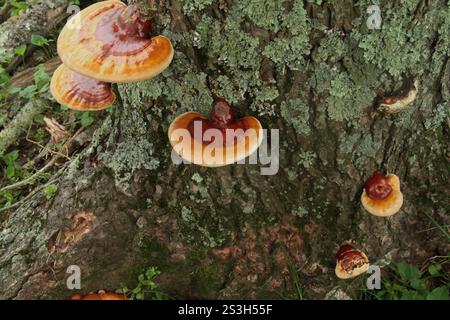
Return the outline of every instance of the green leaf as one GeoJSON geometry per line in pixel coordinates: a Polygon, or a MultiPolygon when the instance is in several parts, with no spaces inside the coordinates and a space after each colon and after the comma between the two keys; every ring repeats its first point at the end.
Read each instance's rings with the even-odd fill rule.
{"type": "Polygon", "coordinates": [[[14,87],[9,90],[9,94],[13,95],[14,94],[20,93],[22,90],[22,88],[18,87],[14,87]]]}
{"type": "Polygon", "coordinates": [[[412,280],[411,281],[411,287],[416,290],[423,293],[428,291],[428,289],[424,281],[420,279],[414,279],[412,280]]]}
{"type": "Polygon", "coordinates": [[[17,150],[15,150],[11,152],[4,156],[3,157],[7,163],[15,162],[19,157],[19,151],[17,150]]]}
{"type": "Polygon", "coordinates": [[[51,78],[49,74],[45,71],[45,67],[42,63],[38,66],[38,70],[34,73],[34,77],[36,89],[40,93],[48,91],[49,86],[51,81],[51,78]]]}
{"type": "Polygon", "coordinates": [[[95,119],[89,112],[85,112],[83,113],[82,114],[80,120],[82,127],[86,128],[90,126],[94,123],[95,119]]]}
{"type": "Polygon", "coordinates": [[[410,290],[406,290],[402,292],[401,300],[423,300],[423,298],[418,292],[410,290]]]}
{"type": "Polygon", "coordinates": [[[125,288],[120,289],[116,292],[121,293],[125,294],[129,292],[129,289],[127,287],[123,287],[125,288]]]}
{"type": "Polygon", "coordinates": [[[450,300],[449,295],[448,288],[444,287],[439,287],[437,288],[436,288],[429,293],[426,298],[428,300],[450,300]]]}
{"type": "Polygon", "coordinates": [[[36,94],[37,89],[36,85],[31,85],[20,91],[19,96],[19,97],[23,98],[30,99],[36,94]]]}
{"type": "Polygon", "coordinates": [[[20,12],[20,11],[25,10],[29,7],[29,4],[27,2],[17,1],[11,1],[11,4],[13,7],[14,8],[11,13],[11,16],[18,16],[20,12]]]}
{"type": "Polygon", "coordinates": [[[4,68],[0,66],[0,88],[3,88],[9,85],[11,78],[4,68]]]}
{"type": "Polygon", "coordinates": [[[31,42],[32,44],[40,47],[44,47],[44,46],[48,45],[49,41],[45,38],[39,35],[34,35],[34,33],[31,37],[31,42]]]}
{"type": "Polygon", "coordinates": [[[15,198],[13,192],[9,191],[7,191],[2,194],[2,196],[6,199],[7,203],[7,206],[11,205],[12,204],[13,204],[15,198]]]}
{"type": "Polygon", "coordinates": [[[136,296],[136,300],[144,300],[144,294],[142,293],[138,293],[136,296]]]}
{"type": "Polygon", "coordinates": [[[428,267],[428,273],[432,276],[437,276],[439,275],[441,270],[442,270],[442,265],[438,264],[433,264],[428,267]]]}
{"type": "Polygon", "coordinates": [[[8,164],[7,168],[6,169],[6,176],[8,180],[12,179],[15,175],[15,168],[14,164],[8,164]]]}
{"type": "Polygon", "coordinates": [[[141,292],[142,290],[140,286],[137,287],[132,290],[133,295],[134,294],[137,294],[141,292]]]}
{"type": "Polygon", "coordinates": [[[58,189],[58,186],[53,184],[48,184],[50,185],[45,186],[44,191],[44,193],[47,199],[49,200],[53,198],[56,193],[58,189]]]}
{"type": "Polygon", "coordinates": [[[402,280],[409,282],[410,282],[415,279],[420,279],[421,275],[419,269],[415,266],[409,264],[401,263],[397,263],[396,266],[397,272],[400,276],[402,280]]]}
{"type": "Polygon", "coordinates": [[[2,157],[7,167],[5,172],[6,176],[7,179],[10,180],[15,177],[16,173],[16,167],[17,169],[16,160],[17,160],[19,156],[19,150],[15,150],[3,156],[2,157]]]}
{"type": "Polygon", "coordinates": [[[27,46],[28,45],[24,44],[16,48],[15,54],[16,53],[18,55],[22,56],[26,53],[27,47],[27,46]]]}

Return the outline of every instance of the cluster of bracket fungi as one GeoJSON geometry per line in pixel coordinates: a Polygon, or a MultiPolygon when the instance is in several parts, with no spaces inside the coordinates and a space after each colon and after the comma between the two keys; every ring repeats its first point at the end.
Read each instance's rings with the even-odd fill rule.
{"type": "MultiPolygon", "coordinates": [[[[403,195],[400,189],[400,179],[394,174],[383,175],[378,170],[364,183],[364,189],[361,196],[361,203],[366,210],[373,215],[379,217],[389,217],[399,212],[403,204],[403,195]]],[[[366,272],[369,268],[369,260],[365,253],[355,248],[347,243],[340,247],[336,257],[336,265],[335,272],[337,276],[342,279],[347,279],[355,277],[366,272]]]]}
{"type": "MultiPolygon", "coordinates": [[[[51,83],[51,93],[57,101],[73,110],[94,111],[105,109],[113,104],[116,98],[110,83],[134,82],[149,79],[158,75],[170,65],[174,55],[174,51],[170,40],[163,36],[150,37],[152,23],[150,19],[143,18],[136,6],[132,5],[128,6],[121,1],[111,0],[96,3],[83,10],[74,17],[72,23],[66,25],[60,33],[57,44],[58,53],[63,63],[54,73],[51,83]]],[[[262,126],[256,118],[249,116],[236,119],[230,105],[224,99],[219,99],[214,102],[209,117],[195,112],[190,112],[180,115],[171,123],[168,134],[173,149],[185,160],[194,164],[206,167],[218,167],[235,163],[249,156],[258,149],[263,139],[262,126]],[[207,163],[194,147],[195,143],[200,145],[200,153],[207,147],[203,134],[210,129],[222,134],[223,138],[215,147],[215,153],[232,153],[231,159],[224,156],[221,162],[207,163]],[[176,132],[180,129],[189,134],[192,139],[181,142],[176,132]],[[256,139],[249,142],[244,135],[250,130],[254,130],[256,139]],[[225,131],[242,132],[226,139],[225,131]],[[199,135],[194,129],[200,127],[199,135]]],[[[388,217],[398,212],[403,204],[403,198],[400,188],[399,178],[393,174],[383,175],[376,171],[366,182],[361,197],[361,203],[368,212],[379,217],[388,217]]],[[[342,279],[353,278],[367,271],[369,267],[369,259],[363,252],[346,243],[340,247],[336,257],[336,276],[342,279]]],[[[414,88],[400,97],[392,97],[382,100],[379,107],[387,113],[396,112],[412,102],[417,94],[418,83],[414,82],[414,88]]],[[[83,296],[79,294],[73,296],[72,300],[126,300],[126,296],[100,291],[83,296]]]]}
{"type": "Polygon", "coordinates": [[[63,63],[55,72],[52,78],[50,89],[55,99],[61,104],[73,110],[88,111],[95,111],[105,109],[113,104],[116,98],[110,83],[118,83],[142,81],[157,76],[169,66],[173,58],[174,51],[170,40],[163,36],[149,37],[152,24],[151,20],[142,18],[137,6],[129,6],[119,1],[102,1],[94,4],[83,10],[73,17],[63,29],[58,37],[57,46],[58,53],[63,63]]]}

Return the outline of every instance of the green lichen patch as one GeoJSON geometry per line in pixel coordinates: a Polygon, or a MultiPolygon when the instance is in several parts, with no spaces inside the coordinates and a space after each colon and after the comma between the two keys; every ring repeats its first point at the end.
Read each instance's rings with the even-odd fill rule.
{"type": "Polygon", "coordinates": [[[303,56],[309,54],[310,47],[309,40],[310,27],[307,14],[303,6],[303,2],[299,0],[295,0],[292,4],[292,10],[282,15],[281,25],[285,31],[290,36],[279,36],[269,43],[264,49],[263,54],[277,64],[278,68],[284,72],[286,64],[291,70],[301,70],[305,63],[303,56]]]}
{"type": "Polygon", "coordinates": [[[183,5],[183,12],[188,15],[190,15],[196,11],[200,11],[202,10],[213,3],[213,0],[184,0],[182,1],[183,5]]]}
{"type": "Polygon", "coordinates": [[[282,20],[284,9],[283,2],[284,4],[285,0],[240,0],[236,2],[235,9],[243,13],[247,17],[256,25],[262,28],[276,32],[279,30],[282,20]]]}
{"type": "Polygon", "coordinates": [[[309,114],[309,108],[307,104],[301,99],[291,99],[293,100],[283,101],[281,104],[280,111],[281,109],[281,114],[287,123],[290,123],[299,134],[307,135],[310,133],[309,114]]]}
{"type": "Polygon", "coordinates": [[[200,245],[211,248],[221,247],[229,237],[232,230],[225,226],[228,225],[226,217],[220,216],[215,216],[211,215],[209,216],[191,208],[183,206],[180,211],[180,221],[183,227],[183,232],[180,232],[180,236],[186,239],[190,244],[200,245]]]}
{"type": "Polygon", "coordinates": [[[207,51],[209,57],[214,58],[218,63],[227,67],[232,70],[240,68],[257,68],[260,62],[260,58],[258,54],[257,48],[259,44],[259,40],[247,34],[240,29],[241,18],[237,14],[228,16],[223,24],[204,15],[196,27],[196,33],[199,39],[197,46],[207,51]]]}

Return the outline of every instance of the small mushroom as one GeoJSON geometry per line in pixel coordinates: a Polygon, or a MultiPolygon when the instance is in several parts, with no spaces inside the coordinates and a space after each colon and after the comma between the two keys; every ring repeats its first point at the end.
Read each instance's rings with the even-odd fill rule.
{"type": "Polygon", "coordinates": [[[100,290],[102,291],[98,291],[98,293],[90,293],[86,295],[76,294],[71,297],[71,300],[128,300],[126,296],[122,294],[107,292],[100,290]]]}
{"type": "Polygon", "coordinates": [[[72,71],[62,64],[54,73],[51,81],[50,90],[54,98],[61,104],[66,106],[71,109],[81,111],[95,111],[104,109],[113,104],[116,98],[109,83],[101,82],[82,75],[72,71]]]}
{"type": "Polygon", "coordinates": [[[194,112],[187,112],[177,117],[171,124],[168,133],[170,142],[174,150],[184,159],[191,163],[206,167],[219,167],[228,165],[242,160],[254,153],[262,143],[263,135],[262,125],[255,117],[247,116],[239,119],[235,119],[233,110],[227,102],[223,99],[219,99],[214,102],[209,118],[202,114],[194,112]]]}
{"type": "Polygon", "coordinates": [[[336,256],[336,265],[335,272],[337,277],[341,279],[348,279],[356,277],[361,274],[366,272],[369,267],[369,261],[367,256],[361,251],[355,248],[349,244],[345,244],[340,247],[336,256]]]}
{"type": "Polygon", "coordinates": [[[375,216],[386,217],[396,214],[401,208],[403,204],[403,195],[400,189],[400,179],[394,174],[388,174],[387,176],[383,176],[380,172],[376,171],[366,182],[364,186],[364,190],[361,197],[362,204],[367,211],[375,216]]]}
{"type": "Polygon", "coordinates": [[[136,5],[129,6],[119,1],[104,1],[94,4],[79,12],[73,19],[79,22],[78,28],[72,28],[67,24],[60,33],[57,43],[58,54],[66,66],[79,73],[97,80],[108,82],[130,82],[139,81],[151,78],[159,74],[169,66],[173,58],[174,51],[170,40],[163,36],[150,37],[151,21],[143,18],[136,5]]]}
{"type": "Polygon", "coordinates": [[[395,93],[389,96],[384,98],[379,102],[378,109],[380,111],[387,114],[391,114],[400,112],[404,110],[411,104],[414,102],[417,96],[419,88],[419,79],[417,78],[412,81],[408,81],[404,87],[399,90],[395,93]]]}

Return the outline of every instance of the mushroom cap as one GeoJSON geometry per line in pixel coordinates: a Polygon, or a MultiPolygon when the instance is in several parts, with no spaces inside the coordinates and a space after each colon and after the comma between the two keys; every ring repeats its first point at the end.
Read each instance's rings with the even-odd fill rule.
{"type": "Polygon", "coordinates": [[[341,279],[350,279],[358,276],[364,273],[366,273],[369,268],[369,263],[367,263],[363,265],[352,270],[350,274],[345,271],[339,263],[338,261],[336,265],[335,272],[336,276],[341,279]]]}
{"type": "Polygon", "coordinates": [[[192,137],[188,128],[193,121],[201,119],[206,120],[207,116],[194,112],[187,112],[177,117],[171,124],[168,131],[169,140],[173,148],[181,158],[197,165],[205,167],[220,167],[232,164],[242,160],[254,153],[258,149],[262,142],[263,138],[263,133],[261,124],[256,118],[249,116],[239,119],[239,123],[245,128],[244,133],[249,136],[240,136],[234,141],[237,143],[216,145],[214,146],[215,150],[211,151],[211,142],[199,141],[192,137]],[[177,132],[178,129],[183,129],[190,139],[180,138],[177,132]],[[219,156],[222,152],[222,157],[219,156]]]}
{"type": "Polygon", "coordinates": [[[394,174],[388,174],[386,177],[390,186],[392,187],[392,191],[385,199],[377,200],[370,198],[364,190],[361,196],[361,202],[365,209],[370,213],[376,216],[383,217],[388,217],[393,215],[397,213],[401,208],[403,204],[403,195],[400,189],[400,181],[398,177],[394,174]]]}
{"type": "Polygon", "coordinates": [[[159,74],[170,65],[174,55],[174,51],[170,40],[163,36],[156,36],[152,38],[141,37],[142,31],[148,27],[140,28],[128,20],[126,26],[120,23],[121,19],[134,19],[132,14],[121,18],[128,8],[122,1],[103,1],[94,4],[79,12],[73,19],[80,24],[78,28],[72,28],[72,23],[66,25],[60,33],[57,43],[58,54],[66,66],[79,73],[97,80],[108,82],[130,82],[139,81],[151,78],[159,74]],[[129,35],[130,31],[136,34],[129,35]]]}
{"type": "Polygon", "coordinates": [[[335,272],[336,276],[341,279],[350,279],[358,276],[368,271],[370,265],[369,260],[366,254],[350,245],[343,245],[339,250],[337,257],[335,272]],[[359,260],[363,259],[364,263],[361,266],[353,268],[350,270],[345,270],[345,264],[351,264],[354,262],[351,258],[356,258],[359,260]],[[347,259],[347,261],[343,260],[347,259]]]}
{"type": "Polygon", "coordinates": [[[64,65],[60,65],[53,74],[50,86],[50,90],[53,96],[57,101],[59,103],[66,106],[71,109],[79,111],[96,111],[104,109],[108,107],[114,103],[116,97],[109,83],[102,82],[86,77],[71,70],[64,65]]]}
{"type": "Polygon", "coordinates": [[[76,294],[70,298],[72,299],[70,300],[128,300],[126,296],[122,294],[108,292],[102,291],[97,292],[99,293],[90,293],[86,295],[76,294]]]}

